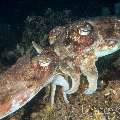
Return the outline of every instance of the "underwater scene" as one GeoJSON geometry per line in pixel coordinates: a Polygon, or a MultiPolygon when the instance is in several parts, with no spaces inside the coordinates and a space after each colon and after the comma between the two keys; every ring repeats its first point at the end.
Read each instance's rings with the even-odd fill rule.
{"type": "Polygon", "coordinates": [[[0,120],[120,120],[120,1],[118,0],[0,0],[0,120]]]}

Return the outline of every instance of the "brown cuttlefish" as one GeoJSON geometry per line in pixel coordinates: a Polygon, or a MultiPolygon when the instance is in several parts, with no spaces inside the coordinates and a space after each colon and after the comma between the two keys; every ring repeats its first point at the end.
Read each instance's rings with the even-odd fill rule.
{"type": "Polygon", "coordinates": [[[117,51],[120,49],[120,18],[116,17],[97,17],[99,18],[85,20],[85,19],[63,26],[57,27],[50,31],[49,35],[49,39],[50,47],[47,49],[42,50],[34,41],[33,44],[34,47],[38,53],[38,56],[32,57],[32,58],[26,55],[18,59],[18,61],[10,68],[6,71],[0,75],[0,119],[1,119],[10,114],[16,111],[23,106],[33,98],[40,90],[46,86],[51,83],[52,84],[51,99],[51,105],[55,104],[54,103],[54,97],[56,88],[56,84],[62,86],[63,90],[63,96],[66,103],[68,102],[66,95],[74,93],[77,91],[80,84],[80,76],[81,74],[85,75],[89,83],[88,88],[83,92],[86,94],[91,94],[95,92],[97,88],[98,72],[97,68],[95,64],[99,57],[102,57],[117,51]],[[71,78],[72,83],[71,87],[68,79],[66,79],[67,77],[71,78]]]}
{"type": "Polygon", "coordinates": [[[83,92],[86,94],[91,94],[95,92],[97,88],[98,72],[96,65],[96,62],[100,56],[101,57],[108,55],[117,51],[120,49],[120,18],[118,17],[96,17],[98,18],[87,19],[83,19],[64,26],[58,26],[51,30],[49,34],[49,42],[50,44],[53,48],[56,54],[59,56],[61,63],[59,67],[63,73],[64,73],[72,78],[72,87],[65,93],[70,94],[71,94],[77,91],[80,84],[80,75],[83,74],[87,79],[89,84],[87,89],[83,92]]]}
{"type": "MultiPolygon", "coordinates": [[[[52,83],[51,102],[52,107],[54,103],[54,98],[56,87],[56,85],[63,86],[63,94],[65,102],[68,102],[66,96],[65,91],[69,89],[69,85],[68,83],[61,74],[56,72],[57,67],[59,62],[59,59],[55,52],[54,52],[49,49],[41,51],[39,50],[39,55],[31,58],[30,55],[26,55],[18,59],[16,63],[10,68],[6,71],[0,75],[0,119],[1,119],[7,116],[16,111],[27,103],[43,88],[49,84],[52,83]]],[[[33,41],[34,46],[36,45],[33,41]]],[[[38,50],[37,46],[36,49],[38,50]]]]}

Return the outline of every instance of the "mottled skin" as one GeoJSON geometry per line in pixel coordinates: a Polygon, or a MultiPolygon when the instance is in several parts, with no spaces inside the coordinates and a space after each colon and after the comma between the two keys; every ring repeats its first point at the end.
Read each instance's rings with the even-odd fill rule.
{"type": "Polygon", "coordinates": [[[60,26],[50,31],[49,36],[49,41],[51,45],[50,49],[42,50],[37,44],[33,42],[34,47],[39,54],[39,55],[32,58],[28,55],[22,57],[10,68],[6,71],[0,75],[0,119],[1,119],[10,114],[14,112],[20,108],[28,102],[44,87],[50,83],[52,83],[51,102],[52,106],[54,102],[54,97],[56,88],[56,84],[62,86],[63,90],[63,96],[66,103],[68,103],[67,99],[66,94],[71,94],[77,91],[80,83],[80,75],[83,74],[86,76],[89,83],[88,89],[85,90],[84,94],[90,94],[96,91],[97,87],[98,73],[95,63],[98,59],[98,58],[112,53],[120,49],[120,22],[119,18],[113,17],[103,17],[99,18],[86,20],[82,20],[65,26],[60,26]],[[69,86],[67,78],[70,75],[72,82],[72,86],[69,90],[69,86]]]}
{"type": "MultiPolygon", "coordinates": [[[[18,59],[16,63],[10,68],[2,74],[1,73],[0,80],[0,119],[1,119],[10,114],[14,112],[20,108],[28,102],[44,87],[50,83],[55,82],[53,85],[55,86],[58,85],[65,86],[60,84],[59,80],[57,83],[57,79],[61,79],[64,84],[68,85],[62,77],[63,76],[57,75],[55,71],[58,65],[59,60],[57,55],[52,51],[49,48],[48,50],[44,50],[42,53],[37,56],[31,58],[29,55],[24,56],[18,59]]],[[[51,101],[52,99],[51,104],[55,103],[54,102],[54,98],[55,90],[52,92],[51,101]]],[[[69,89],[67,88],[65,88],[63,92],[64,94],[65,89],[69,89]]]]}
{"type": "Polygon", "coordinates": [[[61,71],[62,71],[72,78],[72,87],[67,91],[67,95],[68,94],[74,93],[78,88],[80,83],[80,75],[83,74],[86,76],[89,83],[88,89],[86,89],[84,93],[87,94],[91,94],[96,91],[97,87],[98,73],[95,63],[98,59],[98,58],[112,53],[120,49],[120,18],[114,17],[97,17],[99,18],[84,20],[78,21],[68,25],[64,26],[57,27],[49,32],[49,40],[50,44],[54,47],[54,50],[59,57],[60,55],[61,60],[61,64],[60,67],[61,71]]]}

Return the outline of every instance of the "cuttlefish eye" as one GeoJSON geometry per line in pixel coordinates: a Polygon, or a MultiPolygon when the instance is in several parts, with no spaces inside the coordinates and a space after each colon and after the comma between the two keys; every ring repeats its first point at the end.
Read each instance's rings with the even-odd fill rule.
{"type": "Polygon", "coordinates": [[[42,67],[46,67],[50,65],[51,61],[52,60],[48,57],[42,56],[39,56],[39,55],[33,59],[32,62],[32,66],[35,68],[42,67]]]}
{"type": "Polygon", "coordinates": [[[48,57],[43,57],[45,56],[41,57],[38,61],[39,65],[42,67],[46,67],[50,65],[51,61],[52,60],[48,57]]]}
{"type": "Polygon", "coordinates": [[[92,30],[92,26],[88,23],[85,24],[85,25],[80,28],[79,33],[81,35],[85,36],[90,34],[92,30]]]}

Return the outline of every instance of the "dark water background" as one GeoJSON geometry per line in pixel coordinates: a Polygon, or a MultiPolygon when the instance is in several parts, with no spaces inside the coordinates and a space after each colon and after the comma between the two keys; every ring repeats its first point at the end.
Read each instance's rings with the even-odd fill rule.
{"type": "Polygon", "coordinates": [[[104,13],[102,13],[103,8],[107,7],[109,10],[109,15],[115,15],[115,4],[119,2],[119,0],[0,0],[0,35],[4,37],[1,37],[0,38],[0,48],[7,47],[5,46],[11,47],[15,46],[13,45],[20,39],[18,39],[21,35],[22,28],[24,25],[25,20],[27,16],[35,15],[39,15],[42,16],[46,10],[46,9],[50,8],[55,11],[61,11],[67,9],[67,10],[71,10],[72,16],[77,16],[78,18],[83,17],[89,17],[100,16],[104,13]],[[14,39],[10,37],[9,33],[5,33],[7,29],[7,28],[12,30],[11,34],[17,34],[17,38],[15,37],[14,39]],[[4,36],[4,34],[5,35],[5,39],[4,36]],[[8,35],[8,39],[7,37],[8,35]]]}
{"type": "Polygon", "coordinates": [[[103,7],[108,7],[110,11],[110,14],[113,15],[115,14],[114,7],[114,5],[120,0],[0,0],[0,22],[6,22],[10,24],[16,24],[23,23],[24,19],[29,15],[42,15],[47,8],[51,8],[55,10],[59,10],[68,9],[72,10],[73,15],[76,16],[82,17],[89,16],[98,16],[102,14],[102,11],[103,7]]]}

